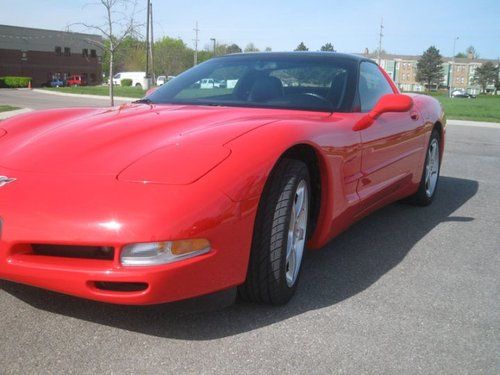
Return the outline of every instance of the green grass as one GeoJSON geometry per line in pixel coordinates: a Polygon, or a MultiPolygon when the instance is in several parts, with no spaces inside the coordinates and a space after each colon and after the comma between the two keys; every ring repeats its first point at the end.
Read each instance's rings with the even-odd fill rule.
{"type": "Polygon", "coordinates": [[[7,105],[0,105],[0,112],[5,112],[19,109],[19,108],[7,105]]]}
{"type": "MultiPolygon", "coordinates": [[[[71,94],[81,94],[109,96],[109,86],[79,86],[77,87],[63,87],[45,88],[45,90],[63,92],[71,94]]],[[[114,89],[114,95],[116,96],[136,98],[140,98],[145,95],[145,91],[139,88],[133,87],[129,87],[116,86],[114,89]]]]}
{"type": "Polygon", "coordinates": [[[449,98],[447,94],[441,93],[430,93],[430,95],[440,101],[443,106],[448,119],[467,120],[475,121],[494,122],[500,123],[500,95],[479,95],[476,99],[458,98],[449,98]]]}

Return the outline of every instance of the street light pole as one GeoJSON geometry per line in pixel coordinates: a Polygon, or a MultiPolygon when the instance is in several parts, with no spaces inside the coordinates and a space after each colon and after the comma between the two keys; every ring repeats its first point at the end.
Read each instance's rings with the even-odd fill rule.
{"type": "Polygon", "coordinates": [[[213,55],[215,58],[216,54],[216,39],[214,38],[210,38],[211,41],[213,41],[213,55]]]}
{"type": "Polygon", "coordinates": [[[449,92],[449,96],[451,99],[452,95],[452,91],[453,77],[453,73],[455,62],[455,56],[456,42],[459,38],[458,36],[454,38],[453,45],[453,49],[452,64],[450,68],[450,73],[449,92]]]}

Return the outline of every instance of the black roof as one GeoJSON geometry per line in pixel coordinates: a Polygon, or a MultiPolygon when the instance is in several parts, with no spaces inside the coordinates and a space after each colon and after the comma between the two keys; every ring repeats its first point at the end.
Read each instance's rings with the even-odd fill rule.
{"type": "Polygon", "coordinates": [[[373,61],[368,58],[358,55],[333,52],[326,52],[298,51],[291,52],[260,52],[238,53],[221,56],[217,56],[216,58],[228,58],[247,57],[249,56],[267,59],[279,58],[288,57],[292,58],[297,57],[308,57],[330,59],[335,59],[350,60],[355,62],[366,61],[373,61]]]}

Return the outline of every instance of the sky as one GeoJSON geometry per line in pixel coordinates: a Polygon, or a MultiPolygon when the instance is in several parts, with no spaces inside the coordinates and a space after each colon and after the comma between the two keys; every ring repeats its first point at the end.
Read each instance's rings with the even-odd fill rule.
{"type": "MultiPolygon", "coordinates": [[[[451,57],[453,50],[453,40],[457,36],[456,52],[464,51],[468,46],[473,45],[482,58],[497,59],[500,55],[500,0],[426,0],[392,1],[360,0],[354,1],[318,0],[152,0],[154,11],[154,39],[164,36],[181,37],[190,47],[194,45],[194,24],[198,21],[200,31],[199,35],[201,48],[210,44],[210,38],[216,38],[219,43],[236,43],[242,48],[252,41],[258,48],[272,47],[273,51],[293,50],[302,40],[310,50],[319,50],[324,43],[331,42],[339,52],[362,52],[366,47],[374,51],[378,46],[381,18],[384,26],[382,48],[390,53],[416,55],[433,45],[440,49],[442,55],[451,57]]],[[[80,26],[71,25],[79,22],[94,23],[104,22],[104,10],[97,0],[17,0],[14,7],[12,0],[0,0],[0,24],[64,30],[70,25],[72,31],[87,31],[80,26]]],[[[145,24],[147,0],[138,0],[136,17],[145,24]]]]}

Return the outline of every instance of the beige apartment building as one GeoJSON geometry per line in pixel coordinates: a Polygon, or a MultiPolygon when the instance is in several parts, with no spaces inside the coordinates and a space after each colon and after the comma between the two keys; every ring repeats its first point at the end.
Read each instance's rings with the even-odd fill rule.
{"type": "MultiPolygon", "coordinates": [[[[484,63],[489,61],[498,66],[498,60],[478,59],[474,59],[471,55],[467,58],[457,58],[443,57],[443,79],[439,88],[449,88],[450,81],[452,89],[459,89],[472,94],[478,94],[482,88],[472,83],[475,69],[484,63]]],[[[380,66],[385,70],[398,86],[401,91],[407,91],[420,92],[425,90],[425,86],[416,80],[417,68],[417,62],[421,56],[388,54],[382,54],[380,58],[380,66]]],[[[369,53],[365,50],[364,56],[367,56],[378,63],[378,57],[376,53],[369,53]]]]}

